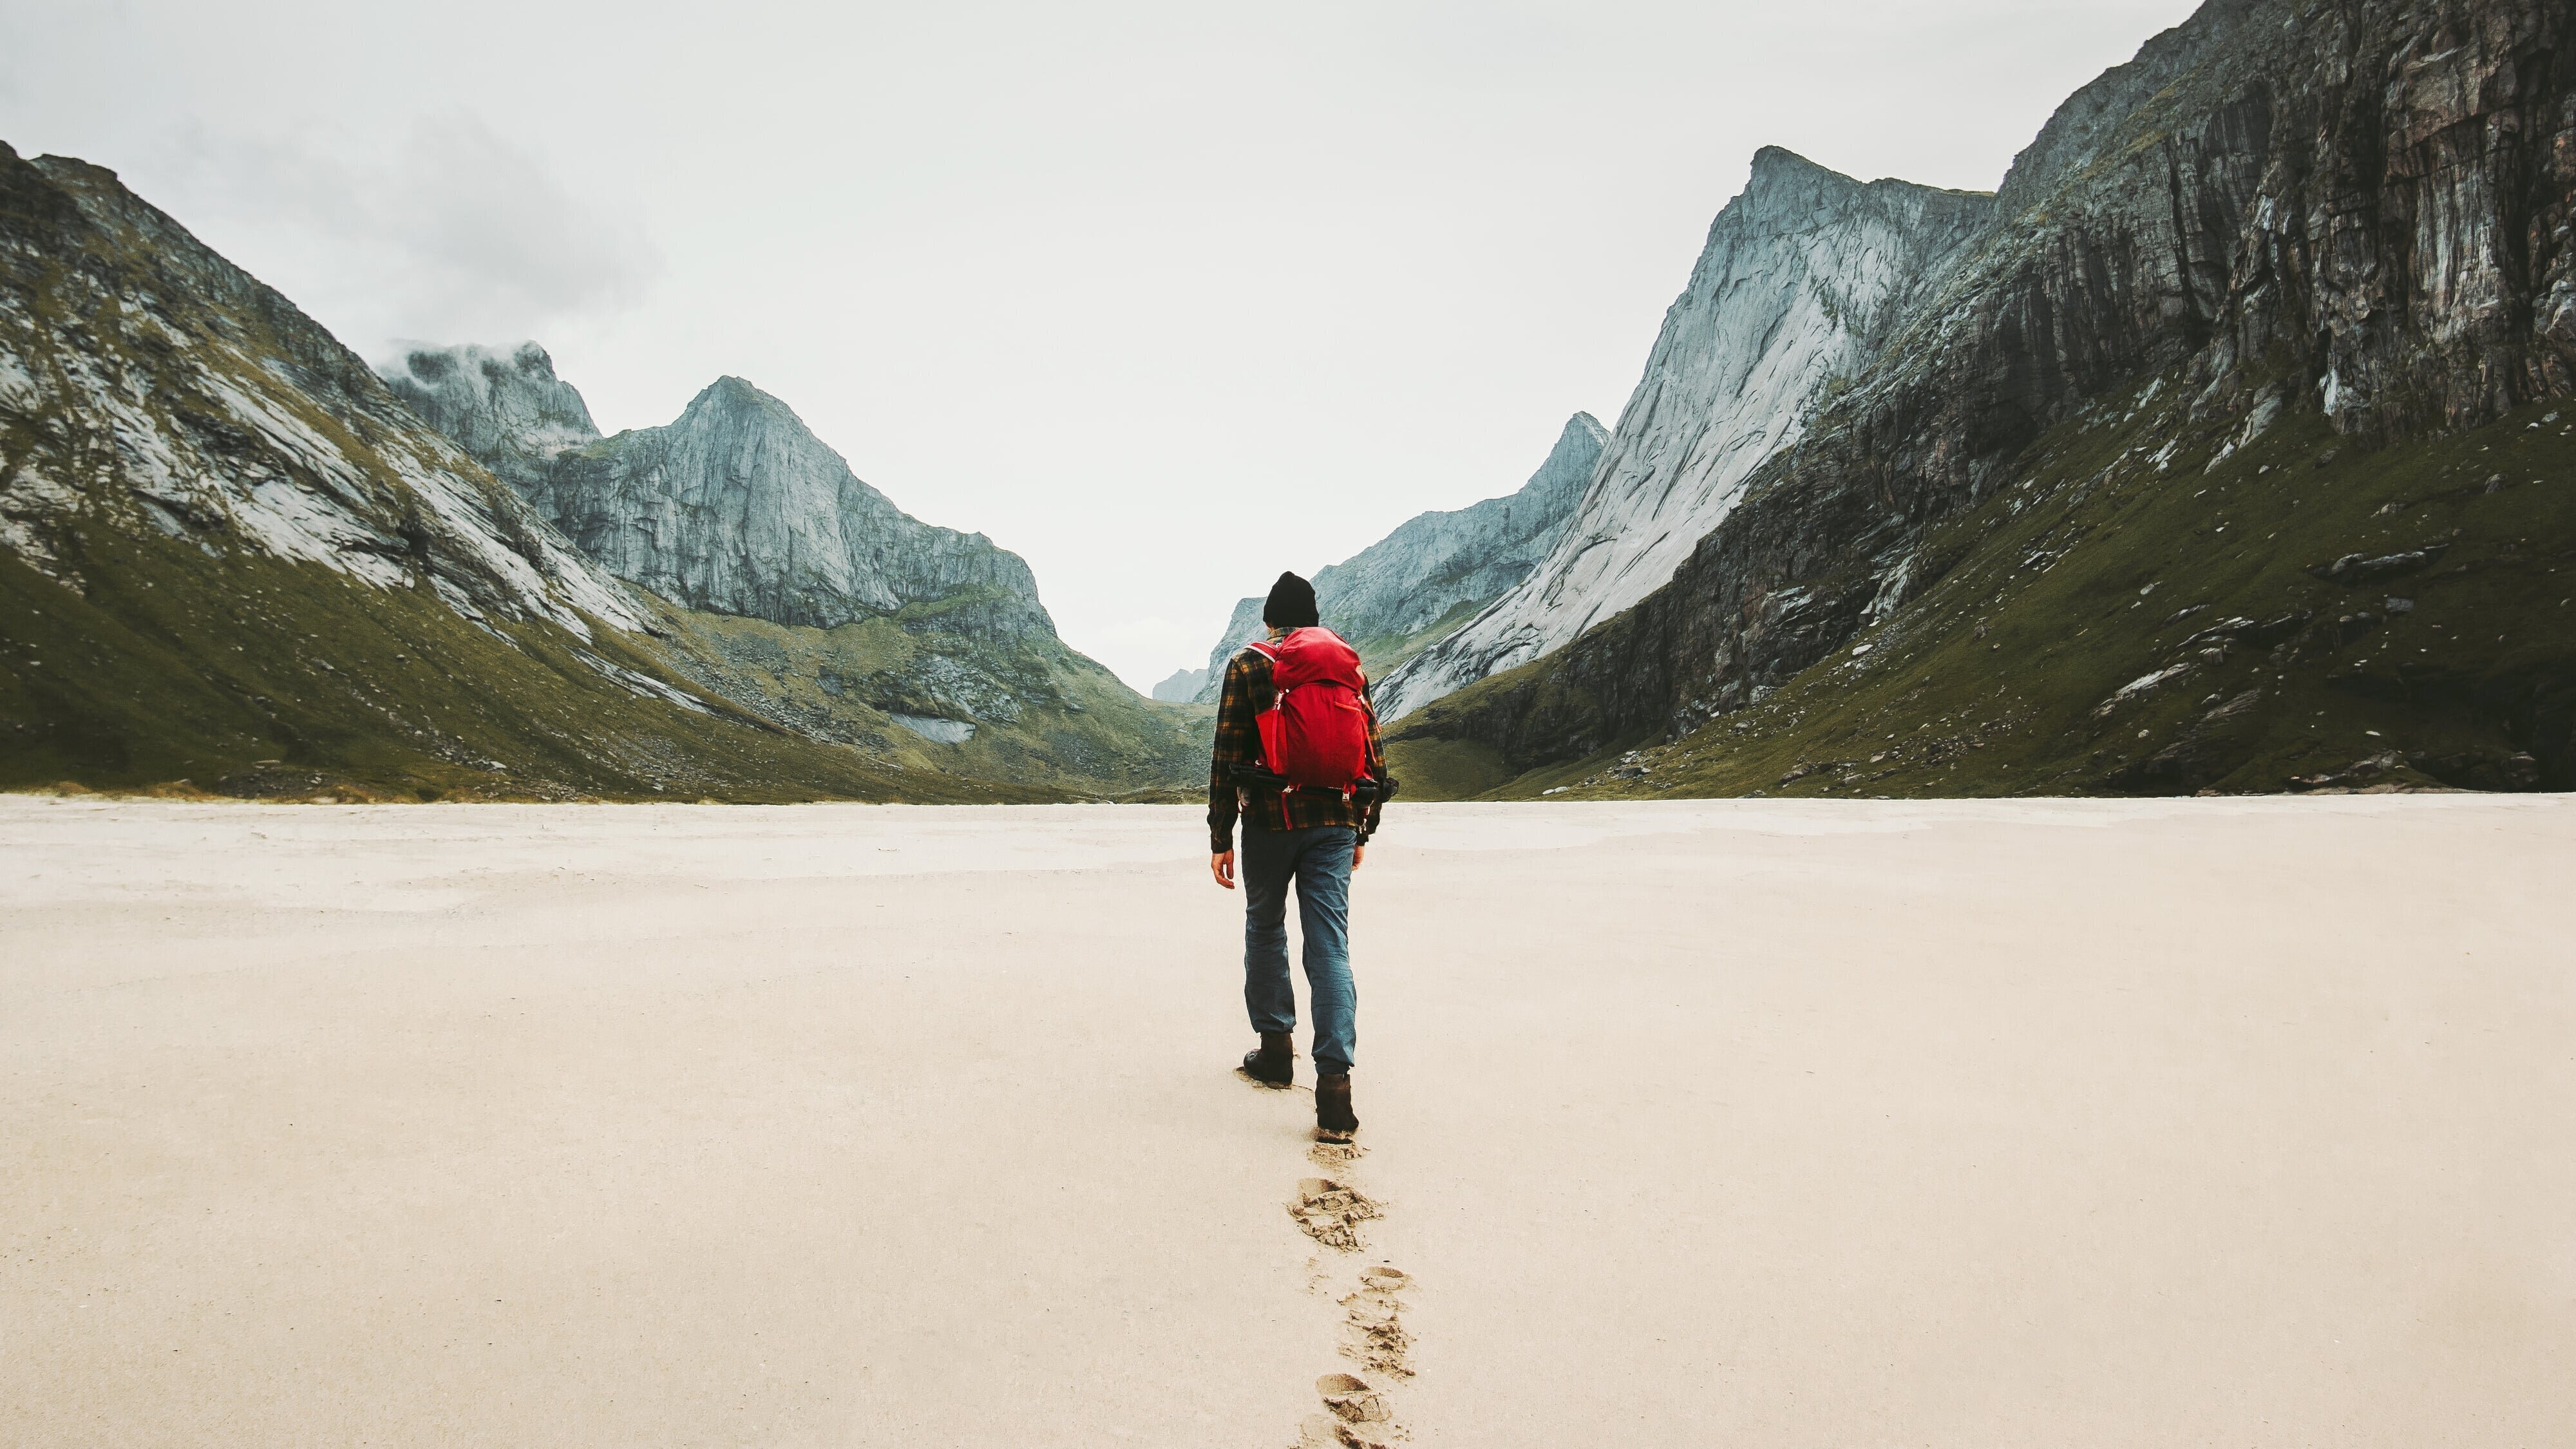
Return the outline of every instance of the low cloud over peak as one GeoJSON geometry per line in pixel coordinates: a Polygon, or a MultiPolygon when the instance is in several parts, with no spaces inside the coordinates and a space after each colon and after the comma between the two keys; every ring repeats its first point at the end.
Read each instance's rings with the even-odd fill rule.
{"type": "Polygon", "coordinates": [[[569,182],[540,155],[476,114],[456,111],[420,117],[380,152],[368,155],[319,126],[284,136],[225,135],[192,128],[177,140],[178,210],[184,222],[298,300],[352,345],[372,356],[402,337],[507,337],[545,334],[635,306],[660,270],[660,257],[637,219],[569,182]]]}

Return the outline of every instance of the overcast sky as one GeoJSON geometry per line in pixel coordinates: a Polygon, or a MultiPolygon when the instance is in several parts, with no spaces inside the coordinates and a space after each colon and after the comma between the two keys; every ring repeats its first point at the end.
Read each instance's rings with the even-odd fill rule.
{"type": "Polygon", "coordinates": [[[1204,657],[1236,597],[1351,554],[1411,515],[1516,489],[1578,408],[1613,426],[1714,214],[1743,185],[1753,151],[1777,143],[1846,173],[1988,190],[2065,95],[2195,8],[2182,0],[1809,0],[1805,3],[1134,3],[591,5],[0,0],[0,140],[103,164],[374,359],[398,338],[546,344],[606,430],[668,422],[711,379],[737,373],[788,402],[861,475],[921,519],[985,533],[1029,559],[1064,637],[1141,688],[1204,657]]]}

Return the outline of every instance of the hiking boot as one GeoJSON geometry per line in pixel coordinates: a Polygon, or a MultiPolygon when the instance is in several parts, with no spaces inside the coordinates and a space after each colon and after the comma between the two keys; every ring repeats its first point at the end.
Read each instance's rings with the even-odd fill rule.
{"type": "Polygon", "coordinates": [[[1359,1123],[1353,1111],[1350,1075],[1346,1073],[1320,1075],[1314,1088],[1318,1130],[1327,1134],[1346,1137],[1356,1132],[1359,1123]]]}
{"type": "Polygon", "coordinates": [[[1257,1082],[1275,1088],[1286,1088],[1292,1084],[1294,1075],[1292,1037],[1289,1032],[1262,1032],[1260,1048],[1245,1055],[1241,1069],[1243,1073],[1257,1082]]]}

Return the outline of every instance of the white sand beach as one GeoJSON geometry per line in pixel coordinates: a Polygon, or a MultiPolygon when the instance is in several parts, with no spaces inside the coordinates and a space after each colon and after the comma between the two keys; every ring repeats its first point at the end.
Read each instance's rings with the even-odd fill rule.
{"type": "Polygon", "coordinates": [[[1311,1098],[1242,1082],[1238,899],[1209,883],[1197,812],[1180,808],[226,806],[0,798],[0,1441],[12,1445],[1297,1445],[1323,1410],[1318,1380],[1346,1372],[1385,1392],[1352,1436],[1423,1445],[2543,1446],[2576,1437],[2576,801],[2508,798],[1398,807],[1355,885],[1363,1157],[1343,1167],[1310,1160],[1311,1098]],[[1336,1179],[1380,1207],[1343,1252],[1292,1217],[1301,1179],[1336,1179]]]}

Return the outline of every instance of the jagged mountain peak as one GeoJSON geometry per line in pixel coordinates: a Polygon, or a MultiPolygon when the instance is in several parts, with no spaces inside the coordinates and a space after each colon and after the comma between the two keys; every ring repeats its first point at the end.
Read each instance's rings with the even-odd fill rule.
{"type": "Polygon", "coordinates": [[[1745,194],[1758,199],[1788,189],[1820,186],[1840,190],[1860,190],[1872,185],[1907,185],[1912,183],[1886,181],[1871,183],[1841,172],[1781,146],[1768,145],[1758,149],[1752,160],[1745,194]]]}
{"type": "Polygon", "coordinates": [[[941,628],[1006,642],[1054,634],[1026,563],[983,537],[920,522],[862,480],[785,402],[730,374],[706,386],[668,426],[630,430],[564,453],[530,491],[532,501],[615,573],[689,606],[795,625],[834,626],[920,606],[942,605],[941,628]]]}
{"type": "Polygon", "coordinates": [[[697,414],[752,411],[778,416],[800,428],[806,426],[788,404],[744,378],[728,374],[717,378],[698,393],[684,411],[682,422],[697,414]]]}
{"type": "Polygon", "coordinates": [[[427,380],[443,380],[452,373],[465,376],[469,382],[479,377],[480,385],[487,388],[509,373],[539,383],[559,383],[550,353],[535,340],[526,340],[505,351],[474,344],[443,345],[413,341],[399,344],[399,360],[412,373],[427,380]]]}
{"type": "Polygon", "coordinates": [[[1054,634],[1026,564],[985,537],[923,524],[865,482],[785,402],[738,375],[721,376],[700,390],[672,423],[600,438],[576,389],[556,378],[545,349],[529,342],[507,354],[477,346],[411,349],[385,379],[422,417],[505,480],[608,571],[688,607],[797,625],[832,626],[936,604],[940,629],[1007,642],[1054,634]]]}
{"type": "Polygon", "coordinates": [[[1765,146],[1755,153],[1746,188],[1727,209],[1740,204],[1756,207],[1807,204],[1819,193],[1850,195],[1874,192],[1908,193],[1981,199],[1993,193],[1932,186],[1897,177],[1885,177],[1866,181],[1826,166],[1780,146],[1765,146]]]}
{"type": "Polygon", "coordinates": [[[2209,0],[2183,22],[2149,39],[2130,62],[2107,71],[2062,102],[2031,144],[2017,155],[1998,191],[2000,215],[2016,218],[2041,201],[2067,177],[2098,160],[2111,133],[2138,120],[2146,102],[2168,88],[2177,78],[2223,56],[2243,65],[2253,60],[2256,47],[2243,42],[2279,31],[2280,27],[2248,27],[2247,22],[2266,10],[2287,10],[2278,0],[2209,0]]]}
{"type": "Polygon", "coordinates": [[[1798,153],[1777,145],[1766,145],[1757,150],[1752,160],[1751,175],[1753,184],[1769,183],[1806,176],[1812,176],[1847,182],[1856,185],[1860,183],[1798,153]]]}
{"type": "Polygon", "coordinates": [[[1750,183],[1717,213],[1686,289],[1667,311],[1662,332],[1574,516],[1543,563],[1467,625],[1412,658],[1380,688],[1380,712],[1390,720],[1494,673],[1553,651],[1659,588],[1735,505],[1756,468],[1801,437],[1809,414],[1834,385],[1858,372],[1899,319],[1954,267],[1992,214],[1993,197],[1895,181],[1862,183],[1776,146],[1757,153],[1750,183]]]}
{"type": "Polygon", "coordinates": [[[560,453],[598,439],[599,432],[579,391],[557,377],[550,355],[537,343],[529,340],[506,352],[471,344],[406,344],[397,358],[377,368],[388,388],[426,421],[523,494],[560,453]]]}

